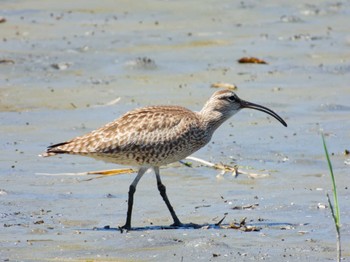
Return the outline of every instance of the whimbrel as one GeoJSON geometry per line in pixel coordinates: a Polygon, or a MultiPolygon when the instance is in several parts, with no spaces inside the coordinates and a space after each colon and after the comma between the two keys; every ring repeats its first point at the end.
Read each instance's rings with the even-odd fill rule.
{"type": "Polygon", "coordinates": [[[138,167],[138,174],[129,187],[127,216],[125,225],[120,228],[131,230],[131,220],[134,195],[138,182],[148,169],[153,168],[156,176],[158,189],[170,212],[173,220],[173,226],[178,227],[182,225],[168,199],[166,192],[166,188],[162,183],[160,176],[159,167],[181,160],[195,152],[207,144],[210,140],[215,130],[224,122],[241,109],[246,108],[255,109],[266,113],[274,117],[285,126],[288,126],[281,117],[271,110],[263,106],[242,100],[234,92],[227,90],[221,90],[214,93],[206,103],[200,112],[194,112],[179,106],[151,106],[133,110],[128,112],[119,118],[98,129],[87,134],[62,143],[49,146],[47,150],[42,156],[48,157],[58,154],[67,154],[82,155],[113,163],[138,167]]]}

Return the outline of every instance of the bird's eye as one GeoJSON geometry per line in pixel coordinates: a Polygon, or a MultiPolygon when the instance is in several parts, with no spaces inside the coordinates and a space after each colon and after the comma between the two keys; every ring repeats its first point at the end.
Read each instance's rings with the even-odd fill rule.
{"type": "Polygon", "coordinates": [[[238,100],[237,99],[235,95],[232,95],[228,97],[228,100],[233,102],[234,101],[238,100]]]}

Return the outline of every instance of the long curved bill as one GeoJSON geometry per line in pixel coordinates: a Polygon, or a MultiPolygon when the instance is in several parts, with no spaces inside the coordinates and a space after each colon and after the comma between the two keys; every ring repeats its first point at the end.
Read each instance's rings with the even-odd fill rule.
{"type": "Polygon", "coordinates": [[[276,113],[270,109],[266,107],[253,103],[247,101],[241,100],[241,108],[248,108],[257,110],[261,111],[270,115],[276,119],[283,125],[286,127],[287,127],[287,123],[276,113]]]}

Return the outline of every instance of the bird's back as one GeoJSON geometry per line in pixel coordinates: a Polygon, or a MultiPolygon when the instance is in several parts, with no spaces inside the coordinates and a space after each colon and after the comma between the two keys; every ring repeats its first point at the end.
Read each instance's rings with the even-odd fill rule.
{"type": "Polygon", "coordinates": [[[70,141],[50,146],[44,156],[48,156],[58,154],[74,154],[90,156],[108,162],[136,166],[159,166],[168,164],[182,159],[196,151],[209,142],[211,135],[207,133],[201,121],[199,114],[182,107],[176,106],[155,106],[137,109],[129,112],[112,122],[98,129],[80,137],[75,138],[70,141]]]}

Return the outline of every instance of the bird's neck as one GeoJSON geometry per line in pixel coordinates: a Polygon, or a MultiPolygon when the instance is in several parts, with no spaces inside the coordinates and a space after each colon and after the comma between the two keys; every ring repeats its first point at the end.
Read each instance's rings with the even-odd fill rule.
{"type": "Polygon", "coordinates": [[[200,112],[198,112],[200,118],[203,126],[206,131],[212,133],[223,123],[231,116],[226,114],[226,115],[219,111],[212,110],[208,110],[205,106],[200,112]]]}

